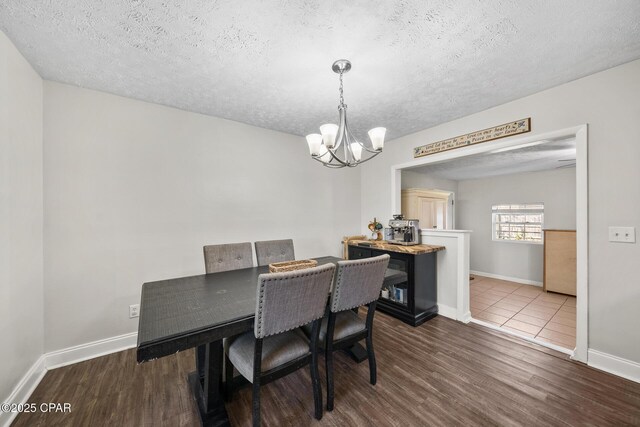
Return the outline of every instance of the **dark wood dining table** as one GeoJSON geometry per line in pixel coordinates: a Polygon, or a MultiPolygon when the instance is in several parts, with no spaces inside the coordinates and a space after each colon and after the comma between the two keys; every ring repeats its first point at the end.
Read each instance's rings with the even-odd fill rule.
{"type": "MultiPolygon", "coordinates": [[[[222,395],[223,338],[230,337],[252,330],[256,308],[256,292],[259,274],[268,273],[268,265],[237,270],[144,283],[142,287],[138,332],[137,359],[139,363],[146,362],[184,350],[205,345],[204,357],[197,363],[197,369],[189,375],[188,380],[197,403],[203,426],[220,426],[229,425],[222,395]]],[[[406,273],[388,268],[385,278],[385,285],[400,283],[406,279],[406,273]]],[[[365,350],[361,347],[352,349],[352,357],[360,361],[364,359],[365,350]]],[[[318,257],[318,264],[335,263],[342,259],[334,257],[318,257]]]]}

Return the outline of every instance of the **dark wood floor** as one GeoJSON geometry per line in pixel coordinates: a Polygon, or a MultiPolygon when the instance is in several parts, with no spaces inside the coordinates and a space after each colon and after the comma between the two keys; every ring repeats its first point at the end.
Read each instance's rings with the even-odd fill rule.
{"type": "MultiPolygon", "coordinates": [[[[383,314],[376,313],[374,341],[378,363],[378,385],[369,385],[367,362],[357,365],[344,355],[338,353],[335,366],[336,390],[335,409],[319,422],[313,419],[313,406],[309,372],[305,369],[262,388],[262,419],[265,425],[328,425],[333,426],[430,425],[439,426],[466,425],[515,425],[532,426],[555,425],[640,425],[640,385],[568,360],[565,355],[476,325],[465,325],[439,316],[415,329],[383,314]]],[[[193,426],[198,424],[196,410],[187,386],[186,376],[194,367],[192,350],[140,365],[136,365],[134,349],[47,372],[29,402],[69,402],[73,406],[71,414],[19,414],[13,426],[106,426],[193,426]]],[[[246,388],[235,395],[234,401],[227,405],[233,425],[251,425],[251,390],[246,388]]]]}

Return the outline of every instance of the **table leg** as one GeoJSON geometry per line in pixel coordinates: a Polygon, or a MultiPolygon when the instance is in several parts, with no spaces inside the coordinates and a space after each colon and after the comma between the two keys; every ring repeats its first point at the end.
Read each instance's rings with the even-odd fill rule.
{"type": "Polygon", "coordinates": [[[351,347],[344,350],[352,359],[358,363],[362,362],[368,358],[367,351],[360,343],[356,343],[351,347]]]}
{"type": "MultiPolygon", "coordinates": [[[[360,343],[356,343],[351,347],[343,350],[348,356],[358,363],[360,363],[368,359],[368,355],[366,350],[360,343]]],[[[357,315],[358,315],[360,307],[357,307],[351,310],[357,315]]]]}
{"type": "Polygon", "coordinates": [[[205,367],[205,361],[207,345],[202,345],[195,348],[195,352],[196,366],[196,370],[199,374],[202,382],[204,381],[205,373],[206,372],[205,367]]]}
{"type": "Polygon", "coordinates": [[[220,340],[206,345],[204,361],[205,374],[203,379],[201,380],[200,374],[197,370],[189,375],[189,380],[199,411],[203,427],[215,427],[230,426],[221,392],[223,353],[222,341],[220,340]]]}

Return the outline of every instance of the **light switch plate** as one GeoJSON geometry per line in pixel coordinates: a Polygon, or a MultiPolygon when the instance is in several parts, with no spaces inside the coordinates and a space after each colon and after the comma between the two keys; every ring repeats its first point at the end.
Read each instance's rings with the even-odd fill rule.
{"type": "Polygon", "coordinates": [[[609,227],[609,241],[611,242],[636,243],[635,232],[635,227],[609,227]]]}

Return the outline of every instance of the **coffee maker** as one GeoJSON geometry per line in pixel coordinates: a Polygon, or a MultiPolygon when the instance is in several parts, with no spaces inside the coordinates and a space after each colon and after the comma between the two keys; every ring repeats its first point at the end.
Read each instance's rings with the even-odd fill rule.
{"type": "Polygon", "coordinates": [[[392,232],[390,235],[391,239],[387,239],[389,243],[407,246],[420,244],[419,223],[418,219],[404,219],[402,215],[394,215],[392,220],[389,221],[389,226],[392,232]]]}

